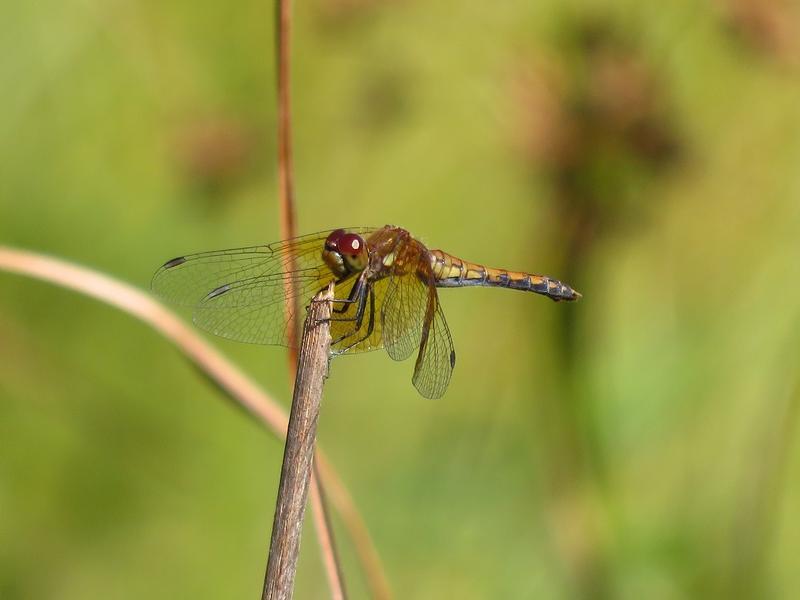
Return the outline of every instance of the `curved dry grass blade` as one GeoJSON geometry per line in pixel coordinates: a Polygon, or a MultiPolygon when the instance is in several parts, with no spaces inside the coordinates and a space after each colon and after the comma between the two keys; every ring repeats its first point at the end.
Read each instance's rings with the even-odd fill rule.
{"type": "MultiPolygon", "coordinates": [[[[174,314],[147,294],[134,287],[95,271],[58,259],[31,252],[0,246],[0,270],[40,279],[97,299],[137,318],[150,326],[169,340],[233,400],[259,421],[280,440],[285,438],[288,422],[287,414],[273,399],[197,333],[174,314]]],[[[333,491],[331,498],[348,531],[367,577],[373,597],[382,600],[389,600],[391,595],[382,565],[362,519],[340,479],[318,449],[319,471],[329,489],[333,491]]],[[[312,494],[314,512],[323,513],[312,494]]],[[[322,545],[331,544],[331,540],[323,540],[322,545]]]]}

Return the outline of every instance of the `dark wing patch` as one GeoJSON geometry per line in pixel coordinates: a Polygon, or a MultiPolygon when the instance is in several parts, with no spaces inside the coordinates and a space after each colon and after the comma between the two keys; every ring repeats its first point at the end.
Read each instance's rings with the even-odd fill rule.
{"type": "Polygon", "coordinates": [[[204,301],[210,300],[230,290],[231,288],[230,284],[226,284],[214,289],[204,298],[204,301]]]}
{"type": "Polygon", "coordinates": [[[170,269],[186,262],[186,257],[177,257],[168,261],[163,265],[162,269],[170,269]]]}

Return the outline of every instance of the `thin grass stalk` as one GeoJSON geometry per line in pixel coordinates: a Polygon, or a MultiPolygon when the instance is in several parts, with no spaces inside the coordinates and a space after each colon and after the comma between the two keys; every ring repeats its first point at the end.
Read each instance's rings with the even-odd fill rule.
{"type": "MultiPolygon", "coordinates": [[[[277,0],[276,7],[277,105],[278,121],[277,125],[279,205],[280,229],[281,239],[290,239],[297,236],[294,191],[291,128],[290,82],[291,0],[277,0]]],[[[294,283],[289,277],[284,280],[284,287],[286,300],[285,309],[287,315],[289,348],[288,361],[291,381],[294,381],[297,364],[297,354],[299,326],[298,300],[294,283]]],[[[290,255],[286,268],[288,272],[296,270],[296,263],[290,255]]]]}

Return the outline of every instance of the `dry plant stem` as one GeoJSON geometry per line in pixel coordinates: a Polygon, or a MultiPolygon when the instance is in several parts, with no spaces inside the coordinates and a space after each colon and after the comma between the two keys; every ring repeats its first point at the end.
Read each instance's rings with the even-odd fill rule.
{"type": "Polygon", "coordinates": [[[333,287],[332,282],[326,290],[317,294],[309,307],[302,334],[298,365],[285,447],[262,600],[289,600],[292,596],[304,516],[312,470],[317,427],[324,383],[327,376],[330,356],[330,322],[333,287]]]}
{"type": "MultiPolygon", "coordinates": [[[[290,75],[291,0],[277,0],[276,5],[277,78],[278,108],[278,173],[281,239],[288,239],[296,237],[296,229],[291,136],[290,75]]],[[[299,330],[298,306],[293,282],[287,279],[283,285],[287,299],[285,309],[289,318],[288,336],[290,377],[293,381],[297,364],[297,337],[299,330]]],[[[287,271],[293,271],[297,268],[292,257],[286,266],[287,271]]]]}
{"type": "MultiPolygon", "coordinates": [[[[291,239],[297,236],[295,211],[291,135],[290,70],[291,0],[276,0],[276,37],[278,112],[278,173],[281,239],[291,239]]],[[[329,525],[321,482],[315,478],[312,488],[312,503],[316,528],[318,532],[322,557],[333,599],[337,600],[345,596],[342,573],[333,538],[333,532],[329,525]]],[[[295,381],[297,366],[297,338],[300,326],[298,300],[294,282],[287,279],[283,285],[287,300],[284,308],[288,318],[288,335],[289,339],[288,362],[290,380],[295,381]]],[[[297,262],[290,256],[286,271],[295,271],[297,262]]]]}
{"type": "MultiPolygon", "coordinates": [[[[115,307],[145,323],[169,340],[234,402],[259,421],[279,439],[285,438],[288,422],[286,414],[276,401],[267,394],[196,332],[173,313],[147,294],[136,288],[100,273],[65,261],[31,252],[0,246],[0,270],[23,275],[45,281],[83,294],[115,307]]],[[[322,453],[318,450],[319,469],[338,513],[340,514],[366,574],[372,597],[381,600],[389,600],[391,595],[382,565],[363,521],[345,487],[322,453]]],[[[316,513],[323,513],[312,495],[311,501],[316,513]]],[[[322,541],[322,547],[330,546],[329,542],[322,541]]]]}
{"type": "MultiPolygon", "coordinates": [[[[291,239],[297,236],[295,212],[291,131],[290,68],[291,15],[291,0],[276,0],[276,34],[278,126],[278,173],[281,239],[291,239]]],[[[315,477],[312,483],[312,500],[314,518],[320,543],[321,552],[332,595],[335,600],[345,597],[343,577],[325,504],[325,496],[322,489],[322,482],[315,477]]],[[[289,339],[288,362],[290,380],[295,381],[297,366],[297,337],[300,328],[298,300],[294,282],[287,279],[284,284],[286,298],[285,309],[288,319],[288,335],[289,339]]],[[[286,269],[290,271],[296,270],[296,261],[290,256],[286,269]]],[[[378,589],[389,590],[381,586],[385,581],[381,575],[378,579],[378,589]]]]}

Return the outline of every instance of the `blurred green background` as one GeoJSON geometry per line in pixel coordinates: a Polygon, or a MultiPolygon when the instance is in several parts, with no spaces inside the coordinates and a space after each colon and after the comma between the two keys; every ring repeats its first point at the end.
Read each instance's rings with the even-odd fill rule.
{"type": "MultiPolygon", "coordinates": [[[[777,0],[456,2],[315,0],[295,5],[293,96],[299,232],[346,226],[401,224],[430,245],[476,261],[560,277],[585,294],[577,305],[560,305],[532,295],[498,290],[441,290],[459,359],[448,394],[427,402],[410,385],[413,362],[394,363],[382,352],[335,360],[325,393],[319,438],[355,498],[385,563],[397,599],[549,598],[795,598],[800,591],[800,450],[797,438],[800,221],[800,8],[777,0]]],[[[203,380],[164,339],[117,310],[42,282],[0,272],[0,598],[254,598],[261,583],[283,447],[203,380]]],[[[79,262],[146,288],[157,265],[177,254],[272,241],[278,238],[275,145],[273,2],[269,1],[6,0],[0,3],[0,242],[79,262]]],[[[288,406],[285,350],[213,341],[288,406]]],[[[295,597],[328,597],[315,540],[307,526],[295,597]]],[[[336,521],[351,597],[368,596],[351,545],[336,521]]]]}

